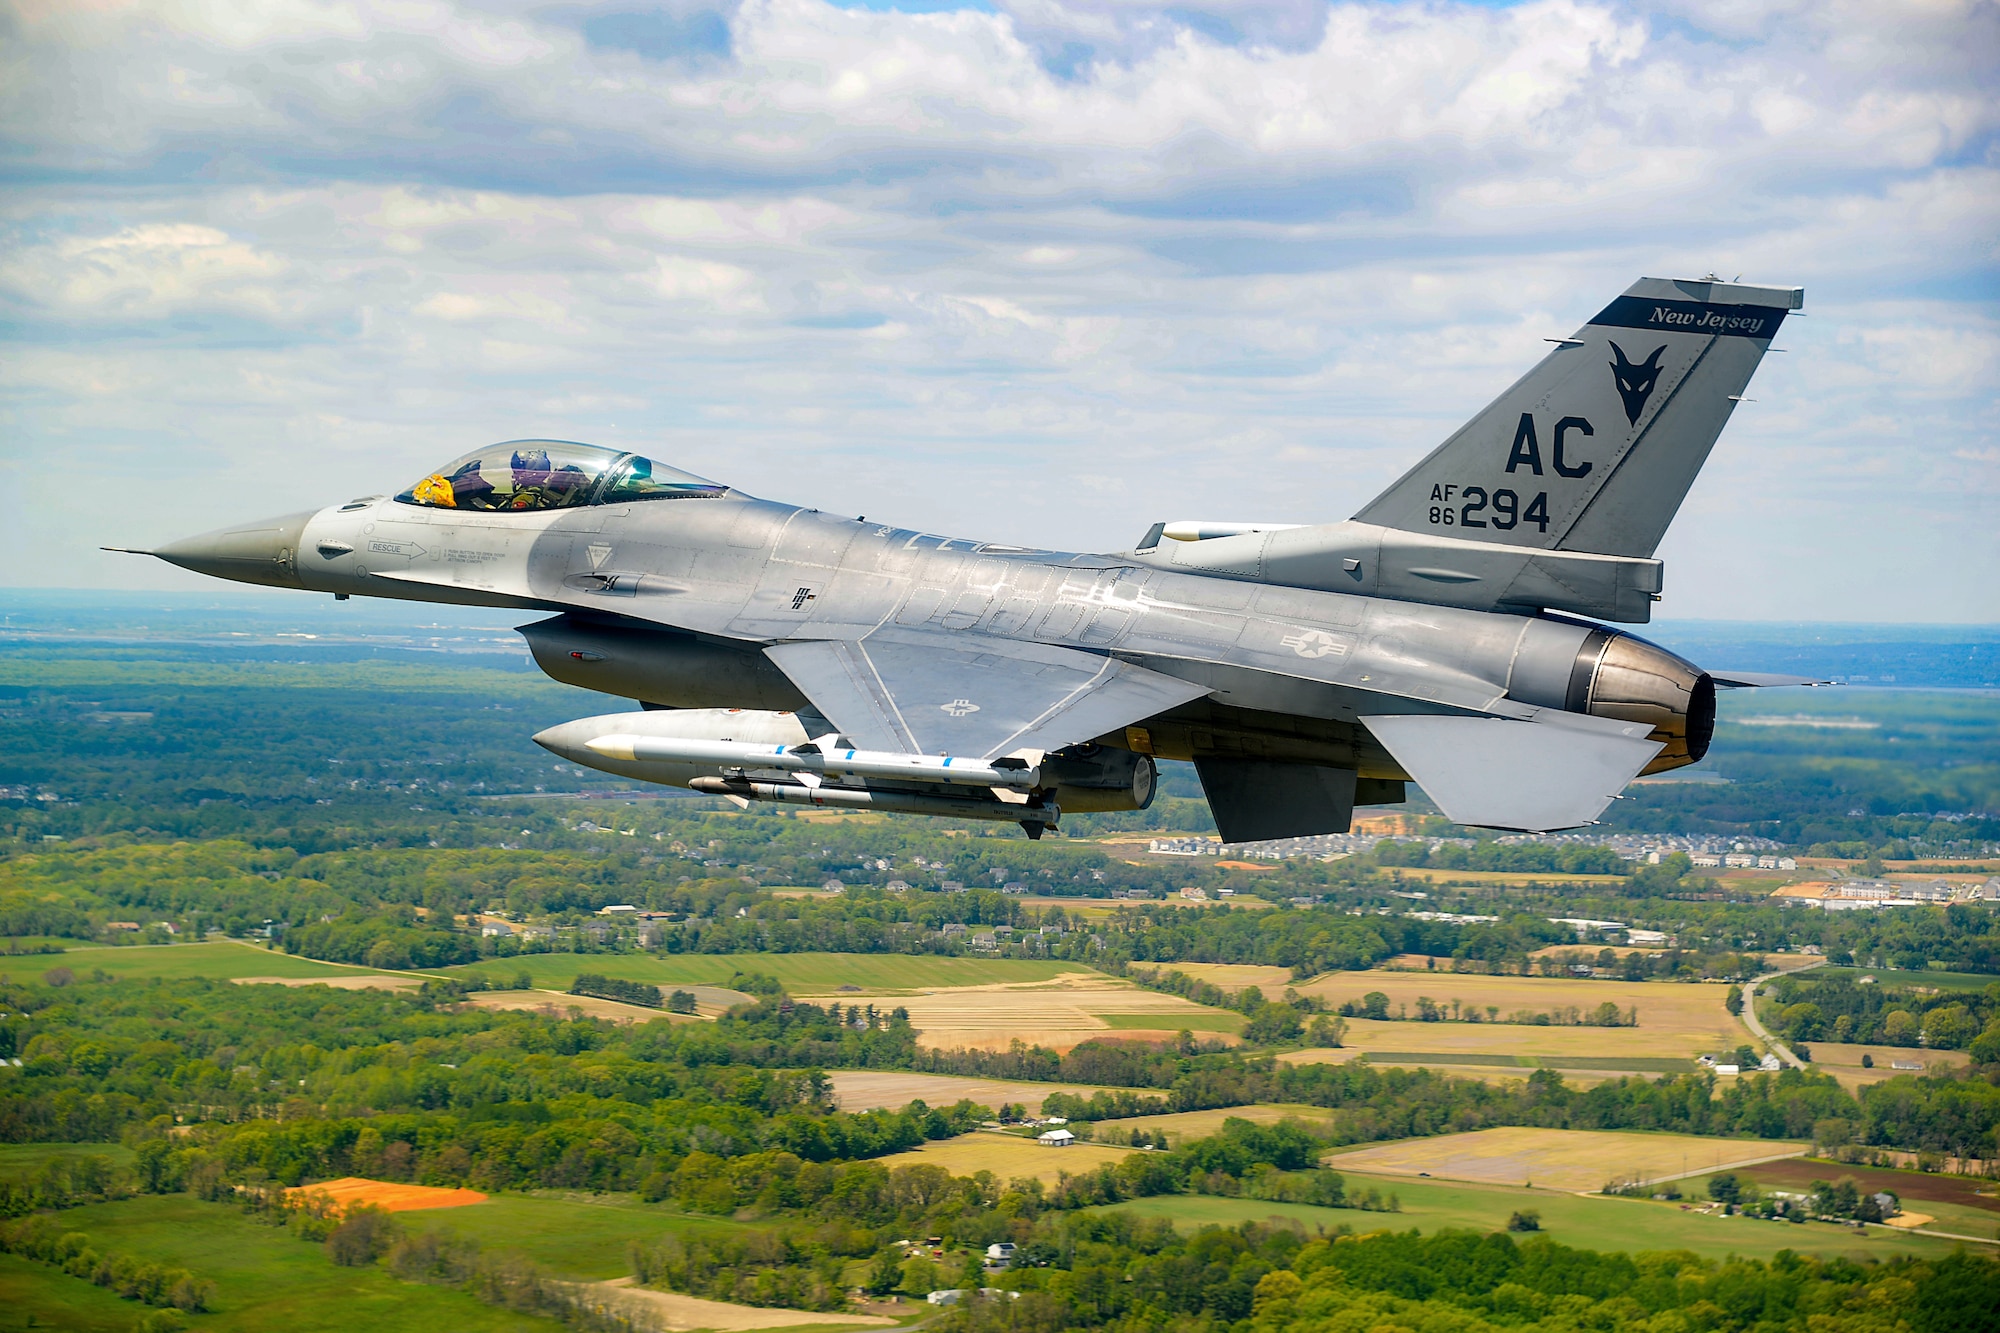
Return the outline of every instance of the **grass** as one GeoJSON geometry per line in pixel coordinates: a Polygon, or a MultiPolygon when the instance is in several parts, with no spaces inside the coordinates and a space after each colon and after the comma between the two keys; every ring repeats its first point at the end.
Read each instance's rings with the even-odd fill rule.
{"type": "Polygon", "coordinates": [[[51,1268],[10,1254],[0,1254],[0,1333],[13,1333],[17,1330],[54,1328],[84,1333],[128,1333],[145,1309],[81,1279],[68,1277],[51,1268]]]}
{"type": "Polygon", "coordinates": [[[1679,1205],[1641,1200],[1580,1196],[1551,1190],[1401,1179],[1371,1181],[1349,1174],[1349,1189],[1366,1184],[1394,1193],[1403,1205],[1401,1213],[1389,1214],[1201,1196],[1161,1196],[1115,1206],[1131,1212],[1171,1218],[1184,1233],[1205,1225],[1230,1226],[1277,1216],[1297,1220],[1309,1230],[1347,1226],[1358,1232],[1413,1229],[1428,1233],[1454,1228],[1490,1232],[1502,1230],[1512,1212],[1529,1207],[1540,1212],[1543,1231],[1560,1243],[1583,1249],[1630,1252],[1687,1250],[1712,1261],[1737,1256],[1767,1259],[1784,1248],[1809,1255],[1880,1259],[1899,1257],[1944,1257],[1959,1243],[1871,1228],[1864,1237],[1826,1223],[1774,1223],[1680,1212],[1679,1205]]]}
{"type": "Polygon", "coordinates": [[[27,935],[23,936],[0,936],[0,965],[10,961],[18,954],[25,961],[32,962],[35,957],[55,958],[56,954],[37,954],[32,951],[48,946],[64,951],[81,947],[83,942],[73,938],[50,936],[27,935]]]}
{"type": "Polygon", "coordinates": [[[1096,1016],[1111,1029],[1160,1031],[1165,1030],[1239,1033],[1245,1021],[1242,1015],[1226,1011],[1210,1010],[1191,1014],[1133,1013],[1101,1013],[1096,1016]]]}
{"type": "Polygon", "coordinates": [[[739,1224],[720,1219],[687,1217],[660,1205],[644,1204],[631,1195],[576,1195],[542,1192],[491,1196],[486,1202],[457,1208],[405,1213],[398,1216],[405,1228],[471,1238],[494,1250],[521,1254],[563,1276],[606,1281],[632,1272],[626,1252],[629,1243],[650,1244],[666,1232],[720,1232],[741,1230],[739,1224]]]}
{"type": "Polygon", "coordinates": [[[67,1157],[81,1158],[99,1156],[107,1158],[115,1165],[127,1165],[133,1158],[132,1150],[118,1143],[57,1143],[0,1144],[0,1178],[16,1178],[32,1174],[50,1160],[67,1157]]]}
{"type": "Polygon", "coordinates": [[[180,978],[203,977],[218,979],[267,976],[290,978],[344,977],[379,973],[383,970],[325,963],[254,945],[219,940],[199,943],[146,946],[98,946],[74,949],[48,962],[48,967],[63,966],[82,976],[95,967],[121,979],[180,978]]]}
{"type": "Polygon", "coordinates": [[[844,984],[878,995],[932,987],[954,987],[1047,981],[1061,974],[1088,970],[1078,964],[1056,961],[827,953],[790,954],[672,955],[661,957],[644,954],[531,954],[446,969],[447,974],[484,976],[507,983],[522,970],[530,973],[537,988],[566,990],[578,974],[586,972],[661,985],[725,984],[738,972],[772,975],[792,994],[833,994],[844,984]]]}
{"type": "MultiPolygon", "coordinates": [[[[180,1196],[147,1196],[115,1203],[85,1206],[62,1213],[65,1226],[87,1233],[96,1249],[121,1249],[150,1260],[174,1263],[217,1282],[214,1312],[197,1318],[196,1326],[211,1333],[283,1329],[288,1333],[341,1333],[363,1327],[374,1333],[432,1333],[441,1328],[477,1333],[559,1329],[558,1323],[497,1310],[455,1290],[399,1282],[380,1269],[339,1268],[329,1263],[320,1245],[301,1242],[284,1230],[255,1223],[231,1207],[180,1196]]],[[[84,1293],[105,1294],[83,1281],[37,1264],[8,1265],[0,1320],[19,1320],[10,1327],[24,1327],[27,1314],[50,1326],[129,1330],[144,1308],[107,1296],[108,1306],[84,1293]],[[65,1318],[65,1309],[73,1309],[81,1319],[65,1318]]]]}

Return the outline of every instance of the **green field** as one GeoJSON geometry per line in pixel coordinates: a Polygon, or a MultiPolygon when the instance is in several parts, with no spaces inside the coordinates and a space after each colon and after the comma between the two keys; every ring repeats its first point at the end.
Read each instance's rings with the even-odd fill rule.
{"type": "Polygon", "coordinates": [[[133,1158],[132,1150],[118,1143],[31,1143],[27,1144],[0,1144],[0,1179],[15,1178],[31,1174],[48,1161],[55,1158],[101,1156],[120,1166],[130,1163],[133,1158]]]}
{"type": "Polygon", "coordinates": [[[37,957],[56,958],[55,954],[37,954],[33,951],[48,945],[63,951],[80,947],[81,941],[67,937],[27,935],[23,936],[0,936],[0,967],[16,960],[32,964],[37,957]]]}
{"type": "MultiPolygon", "coordinates": [[[[214,1312],[195,1317],[194,1327],[215,1332],[284,1329],[288,1333],[341,1333],[360,1328],[376,1333],[435,1333],[438,1329],[503,1332],[559,1329],[558,1323],[507,1313],[454,1290],[399,1282],[380,1269],[340,1268],[328,1262],[321,1246],[297,1240],[284,1230],[255,1223],[231,1207],[180,1196],[151,1196],[69,1210],[60,1215],[66,1225],[87,1234],[95,1248],[124,1250],[150,1260],[174,1263],[217,1282],[214,1312]]],[[[45,1327],[127,1333],[145,1309],[46,1266],[0,1255],[0,1330],[45,1327]]]]}
{"type": "Polygon", "coordinates": [[[1144,1214],[1171,1218],[1183,1232],[1207,1224],[1230,1226],[1276,1216],[1296,1219],[1310,1230],[1345,1225],[1358,1232],[1415,1229],[1427,1233],[1455,1227],[1487,1232],[1502,1230],[1513,1211],[1530,1207],[1541,1212],[1543,1231],[1561,1243],[1584,1249],[1633,1252],[1686,1249],[1711,1260],[1732,1256],[1767,1258],[1783,1249],[1815,1255],[1845,1255],[1858,1258],[1940,1257],[1953,1251],[1958,1242],[1898,1234],[1871,1227],[1865,1237],[1827,1223],[1780,1223],[1682,1213],[1677,1204],[1575,1195],[1569,1193],[1345,1173],[1350,1190],[1371,1186],[1400,1198],[1402,1213],[1389,1214],[1204,1196],[1161,1196],[1113,1206],[1144,1214]]]}
{"type": "Polygon", "coordinates": [[[120,979],[208,977],[218,979],[264,976],[306,978],[380,974],[382,970],[325,963],[286,954],[281,950],[223,940],[154,946],[98,946],[77,948],[45,960],[23,957],[15,969],[22,974],[35,976],[61,965],[81,977],[98,968],[120,979]]]}
{"type": "Polygon", "coordinates": [[[566,990],[578,974],[586,972],[661,985],[725,985],[737,971],[772,975],[793,994],[833,994],[841,985],[853,985],[877,994],[933,988],[1047,981],[1061,974],[1089,971],[1081,964],[1059,961],[988,959],[931,956],[816,953],[711,955],[587,954],[527,954],[446,969],[446,975],[483,976],[505,983],[525,969],[537,988],[566,990]]]}
{"type": "Polygon", "coordinates": [[[626,1249],[633,1240],[649,1244],[668,1231],[724,1232],[741,1230],[739,1224],[719,1219],[685,1217],[665,1206],[644,1204],[631,1195],[495,1195],[484,1203],[466,1207],[399,1214],[401,1222],[412,1231],[424,1230],[476,1239],[490,1249],[520,1253],[562,1276],[598,1280],[616,1278],[632,1272],[626,1249]]]}
{"type": "Polygon", "coordinates": [[[1805,979],[1841,979],[1852,980],[1871,975],[1879,985],[1898,987],[1927,987],[1952,990],[1980,991],[1991,985],[2000,984],[2000,975],[1941,971],[1911,971],[1877,968],[1860,968],[1829,965],[1813,969],[1804,975],[1805,979]]]}
{"type": "Polygon", "coordinates": [[[1238,1033],[1246,1021],[1242,1015],[1226,1011],[1213,1011],[1197,1013],[1166,1012],[1155,1011],[1151,1013],[1119,1014],[1106,1013],[1097,1015],[1110,1029],[1167,1030],[1238,1033]]]}

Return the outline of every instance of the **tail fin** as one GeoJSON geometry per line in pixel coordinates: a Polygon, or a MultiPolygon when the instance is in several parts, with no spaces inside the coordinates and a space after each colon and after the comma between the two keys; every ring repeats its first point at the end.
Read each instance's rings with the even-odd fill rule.
{"type": "Polygon", "coordinates": [[[1803,304],[1802,288],[1768,288],[1705,280],[1640,279],[1582,328],[1559,344],[1543,361],[1354,518],[1389,528],[1544,549],[1651,558],[1783,319],[1803,304]]]}

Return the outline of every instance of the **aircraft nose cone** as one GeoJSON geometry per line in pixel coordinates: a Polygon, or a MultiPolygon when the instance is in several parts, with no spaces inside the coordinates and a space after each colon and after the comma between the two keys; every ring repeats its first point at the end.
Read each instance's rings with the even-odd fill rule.
{"type": "Polygon", "coordinates": [[[263,521],[224,528],[167,544],[151,552],[165,561],[201,574],[253,584],[289,588],[303,588],[297,573],[297,551],[304,527],[315,511],[308,511],[263,521]]]}

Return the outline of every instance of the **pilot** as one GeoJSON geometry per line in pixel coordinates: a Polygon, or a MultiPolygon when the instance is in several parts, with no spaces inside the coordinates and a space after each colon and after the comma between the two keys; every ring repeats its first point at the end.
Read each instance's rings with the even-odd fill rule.
{"type": "Polygon", "coordinates": [[[516,450],[511,459],[514,493],[507,506],[516,510],[555,508],[575,503],[591,480],[588,474],[574,465],[553,466],[547,449],[516,450]]]}

